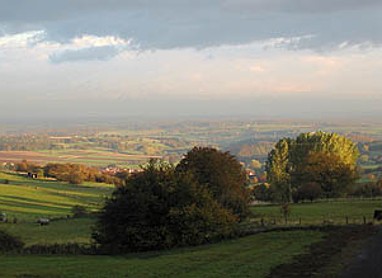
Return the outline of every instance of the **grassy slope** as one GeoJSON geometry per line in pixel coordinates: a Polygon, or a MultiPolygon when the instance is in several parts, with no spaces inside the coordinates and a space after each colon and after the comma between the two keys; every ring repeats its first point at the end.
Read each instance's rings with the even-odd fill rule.
{"type": "Polygon", "coordinates": [[[9,184],[0,184],[0,211],[6,212],[11,220],[14,216],[20,221],[29,221],[34,220],[39,217],[61,217],[70,214],[71,208],[75,205],[81,205],[86,207],[90,210],[98,209],[102,203],[103,197],[110,194],[112,190],[112,186],[103,184],[94,184],[72,185],[55,181],[39,180],[33,180],[22,176],[0,173],[0,181],[5,179],[9,180],[9,184]]]}
{"type": "Polygon", "coordinates": [[[0,268],[4,277],[16,277],[22,275],[40,275],[37,277],[259,277],[265,277],[274,266],[291,261],[293,256],[304,252],[311,243],[319,241],[323,234],[319,232],[307,231],[291,231],[289,232],[277,232],[265,233],[212,245],[161,252],[153,252],[122,257],[98,256],[53,257],[41,256],[5,256],[0,258],[0,268]]]}
{"type": "Polygon", "coordinates": [[[33,222],[24,222],[26,223],[0,225],[0,229],[4,230],[10,234],[18,237],[28,246],[38,244],[68,243],[69,242],[74,243],[89,244],[91,241],[91,228],[95,222],[95,218],[74,218],[76,219],[61,220],[52,222],[47,226],[41,226],[33,222]]]}
{"type": "Polygon", "coordinates": [[[0,229],[5,230],[11,234],[20,237],[27,245],[70,242],[90,243],[91,226],[95,223],[93,218],[86,218],[62,220],[52,222],[49,226],[39,226],[35,221],[40,217],[65,217],[71,214],[71,210],[74,205],[81,205],[85,207],[89,210],[98,210],[103,202],[103,198],[111,193],[113,187],[109,185],[86,183],[82,185],[72,185],[55,181],[39,180],[33,180],[21,176],[10,174],[0,173],[0,181],[5,179],[9,180],[10,184],[0,184],[0,212],[6,212],[11,223],[17,217],[17,224],[5,223],[0,223],[0,229]]]}

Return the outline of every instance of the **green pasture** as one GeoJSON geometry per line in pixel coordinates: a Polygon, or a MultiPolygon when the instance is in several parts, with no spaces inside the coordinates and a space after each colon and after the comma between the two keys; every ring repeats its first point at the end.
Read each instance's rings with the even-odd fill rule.
{"type": "Polygon", "coordinates": [[[87,217],[83,218],[72,218],[53,221],[47,226],[41,226],[35,222],[24,222],[15,224],[11,223],[5,224],[0,224],[0,228],[8,233],[21,239],[25,244],[25,246],[37,245],[48,245],[57,243],[59,244],[70,243],[91,244],[91,228],[95,222],[95,218],[87,217]]]}
{"type": "MultiPolygon", "coordinates": [[[[320,241],[324,237],[324,232],[312,231],[281,231],[277,232],[267,232],[214,244],[168,251],[142,253],[123,256],[49,256],[27,255],[1,255],[0,260],[0,277],[260,277],[266,277],[272,267],[291,261],[294,256],[305,252],[310,244],[320,241]]],[[[73,218],[66,219],[74,205],[81,205],[92,211],[98,210],[102,205],[105,196],[109,196],[114,188],[110,185],[87,183],[80,185],[72,185],[52,180],[33,180],[16,174],[0,173],[0,210],[7,213],[11,223],[0,223],[0,229],[20,238],[28,246],[37,244],[72,243],[91,244],[91,228],[95,222],[95,217],[73,218]],[[40,226],[35,222],[38,217],[58,218],[46,226],[40,226]],[[12,218],[17,218],[17,223],[12,223],[12,218]],[[8,184],[1,183],[8,179],[8,184]]],[[[360,224],[364,215],[371,221],[374,209],[382,207],[382,200],[356,199],[346,200],[324,201],[291,205],[288,225],[296,224],[298,219],[302,220],[302,225],[322,224],[324,220],[332,220],[336,223],[344,223],[347,216],[350,223],[356,218],[360,224]]],[[[277,219],[277,224],[284,225],[279,205],[259,205],[252,207],[254,217],[250,220],[255,222],[263,218],[270,223],[272,219],[277,219]]]]}
{"type": "Polygon", "coordinates": [[[283,263],[290,262],[295,255],[306,252],[307,246],[322,239],[323,233],[315,231],[290,231],[288,232],[275,232],[265,233],[211,245],[157,252],[153,252],[123,256],[6,256],[0,257],[0,268],[2,277],[106,277],[240,277],[264,277],[269,273],[271,268],[283,263]]]}
{"type": "MultiPolygon", "coordinates": [[[[373,215],[375,209],[382,209],[382,199],[343,199],[341,200],[332,200],[309,203],[305,203],[291,204],[288,218],[290,223],[288,224],[299,224],[301,218],[301,225],[319,225],[324,223],[342,224],[346,224],[346,218],[348,218],[348,224],[363,224],[363,217],[365,217],[367,222],[372,221],[373,215]]],[[[259,220],[262,218],[267,222],[271,222],[275,221],[279,224],[284,222],[284,218],[281,209],[281,205],[259,205],[251,207],[254,215],[254,219],[259,220]]]]}
{"type": "Polygon", "coordinates": [[[110,156],[115,152],[105,149],[99,149],[83,150],[79,151],[77,150],[70,149],[66,150],[42,150],[37,152],[51,157],[50,162],[63,163],[69,163],[84,164],[92,166],[100,167],[104,167],[111,164],[115,164],[120,167],[125,168],[130,168],[139,166],[136,162],[140,164],[144,164],[149,158],[143,157],[139,157],[143,155],[141,152],[125,152],[120,154],[131,155],[137,155],[137,157],[127,157],[120,156],[116,157],[110,156]]]}
{"type": "Polygon", "coordinates": [[[110,194],[113,189],[113,185],[86,183],[79,185],[72,185],[67,183],[49,180],[35,180],[15,174],[0,173],[0,211],[7,213],[9,219],[17,218],[17,222],[22,222],[34,220],[39,217],[63,217],[70,214],[73,206],[78,205],[86,207],[90,211],[98,210],[102,205],[104,198],[110,194]],[[8,180],[8,185],[3,181],[8,180]]]}

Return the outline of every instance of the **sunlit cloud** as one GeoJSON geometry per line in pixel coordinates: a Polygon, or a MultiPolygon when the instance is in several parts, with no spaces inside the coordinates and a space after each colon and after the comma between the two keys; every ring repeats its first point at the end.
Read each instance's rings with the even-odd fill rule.
{"type": "Polygon", "coordinates": [[[25,48],[30,47],[44,40],[45,36],[46,36],[45,31],[41,30],[35,30],[37,31],[21,32],[23,33],[11,34],[12,35],[7,34],[3,35],[0,39],[0,48],[4,49],[25,48]]]}

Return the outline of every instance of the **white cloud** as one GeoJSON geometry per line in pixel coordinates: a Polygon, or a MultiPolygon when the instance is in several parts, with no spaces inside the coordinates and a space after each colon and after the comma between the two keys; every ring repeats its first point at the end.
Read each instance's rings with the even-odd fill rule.
{"type": "Polygon", "coordinates": [[[119,37],[113,36],[98,36],[86,34],[85,34],[80,37],[77,37],[73,39],[72,40],[67,46],[69,48],[75,48],[79,49],[93,47],[113,46],[117,47],[124,48],[132,45],[132,39],[126,40],[119,37]]]}
{"type": "Polygon", "coordinates": [[[126,40],[116,36],[98,36],[86,34],[74,38],[66,43],[61,43],[47,40],[46,31],[44,30],[34,30],[10,35],[6,34],[0,38],[0,49],[1,49],[16,58],[24,55],[16,50],[27,51],[34,56],[46,59],[50,59],[53,63],[59,63],[67,61],[104,60],[110,59],[124,51],[136,49],[135,48],[131,39],[126,40]]]}
{"type": "Polygon", "coordinates": [[[0,37],[0,48],[25,48],[30,47],[44,40],[44,39],[46,35],[45,31],[41,30],[36,30],[34,31],[24,32],[10,35],[8,34],[3,35],[5,36],[0,37]]]}
{"type": "Polygon", "coordinates": [[[114,36],[100,36],[90,35],[86,34],[79,37],[74,38],[68,43],[60,45],[60,48],[49,56],[50,61],[57,64],[64,62],[86,61],[99,60],[108,60],[123,52],[123,51],[132,50],[134,49],[131,39],[127,40],[114,36]]]}

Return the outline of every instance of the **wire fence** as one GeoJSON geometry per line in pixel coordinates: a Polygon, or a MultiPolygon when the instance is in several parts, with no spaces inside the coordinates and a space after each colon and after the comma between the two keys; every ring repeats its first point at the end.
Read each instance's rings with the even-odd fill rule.
{"type": "Polygon", "coordinates": [[[293,217],[269,217],[253,218],[248,221],[241,223],[240,228],[243,232],[258,231],[277,228],[287,227],[310,227],[314,226],[318,227],[331,226],[361,225],[377,225],[382,223],[371,216],[365,216],[358,217],[351,216],[337,217],[319,217],[315,218],[293,217]]]}

